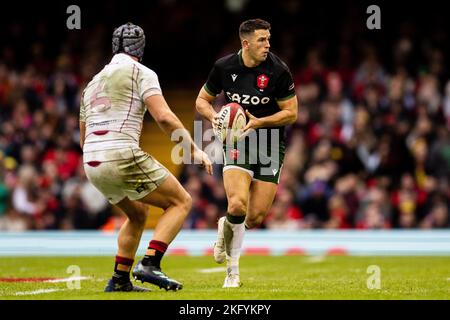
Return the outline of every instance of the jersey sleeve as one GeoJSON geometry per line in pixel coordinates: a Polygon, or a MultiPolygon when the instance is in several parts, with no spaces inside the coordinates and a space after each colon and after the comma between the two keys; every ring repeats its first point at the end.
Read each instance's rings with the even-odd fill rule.
{"type": "Polygon", "coordinates": [[[80,101],[80,105],[79,120],[81,122],[86,122],[86,107],[84,101],[84,90],[81,95],[80,101]]]}
{"type": "Polygon", "coordinates": [[[158,94],[162,94],[162,91],[159,82],[157,74],[153,71],[147,68],[139,69],[138,81],[139,87],[139,95],[143,101],[150,96],[158,94]]]}
{"type": "Polygon", "coordinates": [[[204,88],[210,95],[215,96],[222,92],[222,85],[220,67],[219,67],[216,62],[214,66],[212,69],[209,74],[208,78],[204,86],[204,88]]]}
{"type": "Polygon", "coordinates": [[[277,82],[277,85],[275,95],[275,99],[279,101],[281,101],[289,99],[295,96],[295,87],[294,83],[293,78],[289,70],[284,70],[282,74],[280,76],[277,82]]]}

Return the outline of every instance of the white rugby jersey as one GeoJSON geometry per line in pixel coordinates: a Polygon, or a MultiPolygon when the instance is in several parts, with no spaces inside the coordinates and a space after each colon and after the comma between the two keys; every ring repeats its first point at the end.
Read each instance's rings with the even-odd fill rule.
{"type": "Polygon", "coordinates": [[[88,84],[82,95],[80,105],[80,120],[86,124],[86,133],[83,151],[88,153],[94,151],[117,149],[127,147],[139,147],[139,141],[142,129],[144,115],[147,109],[144,102],[147,97],[157,94],[162,94],[156,73],[125,54],[119,53],[114,56],[109,64],[104,67],[88,84]]]}

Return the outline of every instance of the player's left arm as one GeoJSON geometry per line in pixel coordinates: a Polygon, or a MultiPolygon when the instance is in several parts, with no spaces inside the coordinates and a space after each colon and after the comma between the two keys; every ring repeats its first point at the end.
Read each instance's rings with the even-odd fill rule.
{"type": "Polygon", "coordinates": [[[84,92],[83,90],[80,101],[80,110],[79,117],[80,145],[81,149],[83,150],[84,143],[85,139],[86,125],[85,126],[86,116],[86,110],[84,102],[84,92]]]}
{"type": "Polygon", "coordinates": [[[249,119],[245,128],[244,127],[244,132],[249,131],[247,130],[268,127],[279,127],[288,125],[293,123],[297,120],[298,108],[298,103],[297,98],[295,95],[287,100],[277,101],[278,106],[281,110],[275,114],[265,117],[257,118],[250,113],[246,109],[246,113],[249,119]]]}
{"type": "Polygon", "coordinates": [[[83,151],[83,149],[85,138],[85,122],[83,121],[79,121],[80,135],[80,146],[83,151]]]}

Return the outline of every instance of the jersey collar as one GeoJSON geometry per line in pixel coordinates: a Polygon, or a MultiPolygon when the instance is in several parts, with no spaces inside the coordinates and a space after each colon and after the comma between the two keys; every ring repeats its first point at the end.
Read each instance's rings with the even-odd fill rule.
{"type": "Polygon", "coordinates": [[[255,69],[264,65],[267,61],[267,59],[258,65],[254,67],[248,67],[244,64],[242,56],[242,49],[240,49],[237,54],[238,56],[239,64],[243,67],[249,69],[255,69]]]}
{"type": "Polygon", "coordinates": [[[128,55],[124,53],[116,53],[112,58],[111,63],[115,63],[127,61],[130,62],[137,62],[134,60],[128,55]]]}
{"type": "Polygon", "coordinates": [[[246,67],[243,61],[242,54],[242,50],[240,49],[237,54],[238,56],[239,64],[244,67],[246,67]]]}

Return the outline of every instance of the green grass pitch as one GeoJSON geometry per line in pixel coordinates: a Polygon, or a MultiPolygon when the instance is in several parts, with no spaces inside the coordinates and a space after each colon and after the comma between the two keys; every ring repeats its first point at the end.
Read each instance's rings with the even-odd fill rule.
{"type": "Polygon", "coordinates": [[[47,300],[60,299],[102,300],[106,299],[191,300],[215,300],[278,299],[289,300],[312,299],[450,299],[450,257],[375,257],[329,256],[320,257],[304,256],[242,256],[240,264],[242,287],[237,289],[222,289],[225,271],[212,269],[222,266],[214,263],[212,257],[199,257],[167,256],[163,261],[163,269],[170,276],[184,283],[183,291],[169,292],[149,284],[142,285],[154,291],[147,293],[104,293],[103,289],[112,273],[113,257],[0,257],[0,300],[9,299],[43,299],[47,300]],[[80,281],[80,289],[69,289],[66,282],[11,282],[11,278],[66,278],[74,275],[67,272],[70,265],[78,265],[81,271],[80,276],[88,278],[80,281]],[[368,289],[367,281],[371,274],[366,271],[371,264],[380,267],[380,289],[368,289]]]}

